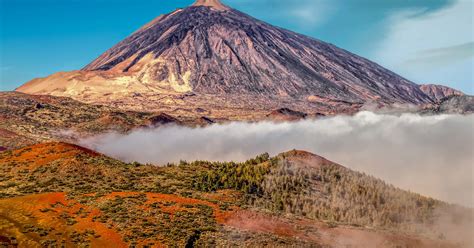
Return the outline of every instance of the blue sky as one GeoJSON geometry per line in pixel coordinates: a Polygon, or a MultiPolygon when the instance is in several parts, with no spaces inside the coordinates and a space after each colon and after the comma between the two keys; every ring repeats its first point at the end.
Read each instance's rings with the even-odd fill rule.
{"type": "MultiPolygon", "coordinates": [[[[280,0],[222,0],[228,5],[270,23],[326,41],[372,60],[417,83],[438,83],[460,89],[469,94],[474,94],[473,70],[474,66],[473,0],[280,0]]],[[[12,90],[32,78],[43,77],[58,71],[64,71],[80,69],[103,52],[158,15],[192,4],[193,0],[28,0],[0,0],[0,90],[12,90]]]]}

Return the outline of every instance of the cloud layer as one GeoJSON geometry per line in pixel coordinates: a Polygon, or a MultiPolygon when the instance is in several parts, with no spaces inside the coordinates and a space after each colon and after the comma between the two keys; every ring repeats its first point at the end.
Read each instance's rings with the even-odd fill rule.
{"type": "Polygon", "coordinates": [[[455,115],[421,116],[413,114],[391,115],[377,114],[370,112],[361,112],[354,116],[340,116],[317,120],[306,120],[290,123],[274,123],[270,122],[250,123],[231,123],[199,128],[192,128],[173,126],[136,130],[127,135],[111,133],[83,140],[82,144],[98,151],[122,160],[161,164],[183,160],[227,160],[241,161],[264,152],[274,155],[281,152],[293,149],[302,149],[324,156],[347,167],[381,178],[399,187],[448,201],[474,207],[473,196],[474,138],[473,128],[474,124],[474,115],[466,116],[455,115]]]}

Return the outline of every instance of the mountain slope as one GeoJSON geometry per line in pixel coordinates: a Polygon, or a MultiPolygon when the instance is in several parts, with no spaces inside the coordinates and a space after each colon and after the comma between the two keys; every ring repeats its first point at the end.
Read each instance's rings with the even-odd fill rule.
{"type": "Polygon", "coordinates": [[[425,85],[420,85],[420,89],[427,95],[436,102],[440,102],[441,101],[445,98],[452,96],[462,96],[465,94],[460,91],[445,86],[432,84],[423,84],[425,85]]]}
{"type": "Polygon", "coordinates": [[[343,102],[348,105],[374,101],[385,103],[408,103],[417,104],[432,103],[431,98],[422,92],[417,85],[370,61],[327,43],[265,23],[224,5],[217,0],[199,0],[194,5],[158,17],[107,51],[80,71],[58,73],[46,78],[32,80],[19,88],[18,91],[33,94],[47,94],[73,97],[88,102],[136,101],[131,96],[145,99],[158,95],[172,98],[159,104],[177,105],[174,101],[176,95],[217,98],[224,99],[230,96],[243,96],[241,104],[245,105],[245,98],[264,99],[272,103],[279,103],[283,99],[293,102],[301,100],[299,110],[305,107],[322,108],[317,104],[334,106],[334,102],[343,102]]]}
{"type": "Polygon", "coordinates": [[[474,113],[474,96],[464,95],[453,95],[442,99],[440,103],[432,108],[424,109],[426,110],[421,111],[422,113],[437,114],[461,114],[465,115],[474,113]]]}

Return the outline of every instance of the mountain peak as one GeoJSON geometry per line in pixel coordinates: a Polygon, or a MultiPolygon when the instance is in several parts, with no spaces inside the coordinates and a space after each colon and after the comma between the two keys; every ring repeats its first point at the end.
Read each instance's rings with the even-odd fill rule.
{"type": "Polygon", "coordinates": [[[213,8],[219,10],[227,10],[230,8],[223,4],[222,4],[220,0],[196,0],[196,2],[191,6],[204,6],[213,8]]]}
{"type": "Polygon", "coordinates": [[[114,104],[119,101],[129,104],[131,109],[157,110],[151,105],[176,109],[181,106],[206,109],[213,104],[229,103],[235,109],[252,108],[266,111],[285,108],[296,111],[296,115],[314,112],[329,114],[336,108],[341,112],[355,108],[366,102],[426,104],[434,101],[420,90],[419,86],[388,70],[375,63],[327,43],[268,24],[229,7],[217,0],[198,0],[190,7],[177,10],[170,14],[160,16],[105,52],[80,71],[55,74],[49,77],[31,81],[16,90],[24,93],[74,97],[79,100],[95,103],[114,104]]]}

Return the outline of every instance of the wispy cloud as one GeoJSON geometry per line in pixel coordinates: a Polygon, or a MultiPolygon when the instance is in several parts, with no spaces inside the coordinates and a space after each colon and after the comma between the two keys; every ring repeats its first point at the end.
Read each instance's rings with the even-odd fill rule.
{"type": "Polygon", "coordinates": [[[423,50],[418,52],[416,58],[413,58],[406,61],[406,63],[411,64],[419,64],[442,65],[447,65],[468,59],[474,57],[474,42],[467,42],[467,43],[445,47],[423,50]]]}
{"type": "Polygon", "coordinates": [[[382,178],[397,186],[449,201],[474,206],[473,198],[474,136],[474,115],[466,116],[451,115],[433,116],[420,116],[412,114],[405,114],[398,116],[362,112],[354,116],[340,116],[319,120],[308,120],[292,123],[232,123],[201,128],[191,128],[172,126],[134,131],[127,135],[109,134],[83,140],[82,144],[114,157],[130,161],[149,162],[160,164],[181,160],[244,160],[264,152],[275,154],[296,148],[310,151],[354,169],[382,178]]]}
{"type": "Polygon", "coordinates": [[[390,24],[386,37],[382,44],[376,49],[374,57],[379,62],[393,70],[419,83],[434,82],[455,83],[459,86],[464,84],[464,90],[471,91],[469,85],[472,84],[472,67],[474,60],[474,34],[473,15],[474,1],[468,0],[458,0],[453,4],[437,11],[424,14],[423,9],[413,9],[396,13],[391,17],[390,24]]]}

